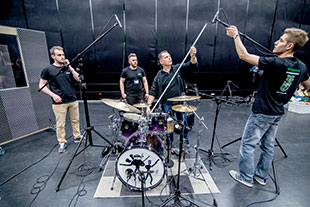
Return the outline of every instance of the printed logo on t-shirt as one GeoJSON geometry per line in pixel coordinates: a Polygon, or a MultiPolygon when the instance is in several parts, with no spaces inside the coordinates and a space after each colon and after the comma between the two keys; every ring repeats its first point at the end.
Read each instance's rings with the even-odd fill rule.
{"type": "Polygon", "coordinates": [[[287,76],[285,80],[281,86],[280,89],[281,92],[279,93],[286,94],[285,92],[289,89],[293,82],[295,78],[295,76],[300,74],[300,69],[298,69],[288,68],[286,73],[287,75],[287,76]]]}

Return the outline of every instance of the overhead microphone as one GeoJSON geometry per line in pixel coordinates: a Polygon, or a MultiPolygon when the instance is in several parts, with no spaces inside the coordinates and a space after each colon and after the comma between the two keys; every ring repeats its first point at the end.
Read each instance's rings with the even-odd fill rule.
{"type": "Polygon", "coordinates": [[[115,13],[114,15],[116,19],[116,20],[121,28],[122,28],[122,25],[117,15],[115,13]]]}
{"type": "Polygon", "coordinates": [[[212,24],[214,24],[217,17],[218,17],[219,11],[219,9],[214,16],[212,20],[212,24]]]}

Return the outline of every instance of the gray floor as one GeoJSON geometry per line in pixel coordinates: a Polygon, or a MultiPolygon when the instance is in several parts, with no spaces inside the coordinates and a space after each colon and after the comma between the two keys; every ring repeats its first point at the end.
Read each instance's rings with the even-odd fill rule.
{"type": "MultiPolygon", "coordinates": [[[[111,199],[94,199],[93,196],[102,173],[98,171],[98,166],[101,160],[102,147],[88,147],[85,151],[75,158],[57,193],[55,189],[61,178],[73,152],[76,146],[71,137],[68,141],[69,145],[66,153],[58,155],[55,131],[51,129],[27,137],[21,140],[5,145],[6,153],[0,157],[0,200],[0,207],[13,206],[112,206],[141,206],[141,198],[111,199]],[[35,165],[22,172],[20,171],[44,157],[48,156],[35,165]],[[84,163],[90,169],[87,173],[79,168],[84,163]],[[4,181],[19,172],[19,174],[9,181],[3,184],[4,181]],[[84,177],[85,173],[90,175],[84,177]]],[[[288,156],[284,158],[283,152],[277,146],[275,150],[275,165],[281,194],[274,200],[267,203],[257,204],[253,206],[271,206],[275,207],[296,206],[309,206],[310,200],[310,166],[309,162],[310,158],[309,148],[310,146],[309,131],[310,116],[287,112],[279,128],[277,137],[288,156]]],[[[251,189],[235,182],[228,174],[229,169],[238,169],[238,154],[240,141],[226,147],[225,151],[231,154],[227,157],[229,161],[224,162],[222,158],[217,156],[213,160],[211,174],[221,193],[214,195],[218,206],[246,206],[254,202],[270,200],[276,196],[274,183],[269,179],[267,185],[263,187],[257,184],[251,189]]],[[[245,123],[250,112],[250,104],[243,104],[233,106],[222,104],[219,111],[215,140],[213,148],[214,152],[220,152],[220,146],[241,136],[245,123]]],[[[89,106],[91,125],[106,138],[111,140],[111,131],[108,126],[112,123],[107,117],[112,114],[112,108],[100,102],[89,102],[89,106]]],[[[202,99],[197,111],[198,115],[204,117],[205,122],[209,129],[203,129],[201,140],[201,147],[206,150],[210,150],[216,107],[215,101],[202,99]]],[[[211,195],[193,195],[193,200],[200,206],[209,206],[213,204],[213,199],[211,195]]],[[[190,144],[195,146],[199,128],[199,124],[196,118],[194,128],[190,133],[190,144]]],[[[146,200],[146,206],[157,206],[163,198],[157,197],[152,197],[146,200]]],[[[93,132],[93,142],[97,145],[105,145],[104,141],[93,132]]],[[[81,103],[81,128],[85,128],[85,115],[81,103]]],[[[207,167],[210,163],[206,153],[199,153],[207,167]]],[[[71,135],[71,130],[69,126],[66,134],[71,135]]],[[[257,146],[256,157],[260,154],[257,146]]]]}

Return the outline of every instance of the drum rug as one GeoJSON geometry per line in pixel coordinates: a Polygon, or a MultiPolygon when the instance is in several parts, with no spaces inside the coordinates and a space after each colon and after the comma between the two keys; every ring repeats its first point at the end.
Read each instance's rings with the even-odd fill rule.
{"type": "MultiPolygon", "coordinates": [[[[128,180],[122,178],[121,172],[118,173],[119,169],[117,169],[120,164],[119,158],[115,156],[111,156],[105,166],[100,180],[93,198],[104,198],[127,197],[140,197],[142,188],[141,177],[136,176],[136,178],[127,176],[133,171],[124,173],[126,174],[128,180]],[[136,189],[128,184],[131,180],[135,180],[136,184],[136,189]]],[[[200,168],[196,168],[194,176],[193,168],[195,161],[195,153],[189,151],[181,161],[180,176],[180,190],[182,194],[209,194],[210,192],[215,193],[220,193],[220,192],[204,164],[200,160],[200,168]]],[[[169,195],[175,188],[177,182],[178,166],[178,157],[173,157],[174,164],[172,168],[168,168],[167,172],[162,171],[158,168],[157,170],[155,169],[157,162],[154,161],[154,170],[149,172],[157,171],[158,176],[162,179],[152,179],[146,177],[144,190],[147,196],[162,196],[169,195]],[[152,181],[156,181],[157,183],[152,183],[152,181]]],[[[129,162],[127,157],[126,162],[129,162]]]]}

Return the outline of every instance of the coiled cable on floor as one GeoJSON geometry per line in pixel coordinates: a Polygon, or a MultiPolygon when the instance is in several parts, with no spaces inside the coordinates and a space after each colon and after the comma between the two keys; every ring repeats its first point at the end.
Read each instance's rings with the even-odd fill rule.
{"type": "Polygon", "coordinates": [[[29,207],[31,206],[38,196],[45,188],[47,183],[51,177],[52,177],[56,170],[59,165],[60,161],[62,160],[65,155],[61,156],[63,157],[60,157],[54,169],[50,175],[44,175],[37,178],[36,182],[33,186],[32,191],[31,189],[31,194],[36,196],[32,199],[32,200],[30,204],[27,206],[29,207]]]}

